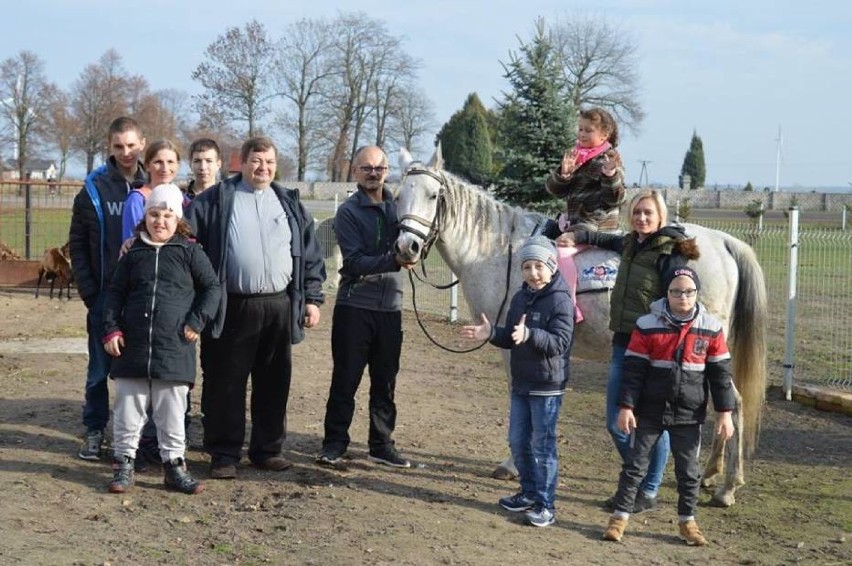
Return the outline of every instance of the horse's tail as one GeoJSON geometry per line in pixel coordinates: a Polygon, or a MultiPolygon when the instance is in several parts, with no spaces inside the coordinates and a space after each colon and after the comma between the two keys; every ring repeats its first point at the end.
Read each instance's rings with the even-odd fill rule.
{"type": "Polygon", "coordinates": [[[738,280],[737,291],[732,310],[729,341],[731,345],[734,380],[737,389],[742,397],[744,430],[744,448],[749,456],[753,453],[757,443],[766,387],[766,339],[768,315],[767,295],[763,273],[753,249],[739,240],[728,238],[726,242],[726,248],[738,265],[738,280]]]}

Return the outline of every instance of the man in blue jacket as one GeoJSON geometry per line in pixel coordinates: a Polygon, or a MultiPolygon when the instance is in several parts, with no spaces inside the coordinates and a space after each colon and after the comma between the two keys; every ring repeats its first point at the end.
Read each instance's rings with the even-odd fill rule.
{"type": "Polygon", "coordinates": [[[358,190],[340,206],[336,214],[334,227],[343,260],[340,282],[333,315],[332,338],[333,371],[324,423],[325,431],[322,449],[317,458],[317,464],[334,466],[340,462],[350,442],[348,430],[354,414],[355,396],[365,368],[369,365],[370,383],[369,416],[369,459],[380,464],[406,469],[412,464],[398,453],[391,438],[397,415],[394,395],[402,344],[401,310],[402,292],[401,266],[410,269],[413,265],[404,263],[393,248],[399,232],[396,207],[391,194],[383,185],[388,171],[388,158],[378,146],[360,148],[353,161],[352,172],[358,184],[358,190]]]}
{"type": "Polygon", "coordinates": [[[236,477],[245,431],[245,411],[248,376],[252,379],[251,406],[252,429],[248,457],[257,468],[276,471],[288,469],[291,463],[280,454],[286,434],[286,412],[292,371],[291,346],[304,340],[304,329],[318,325],[320,318],[319,306],[324,300],[322,286],[326,276],[323,257],[316,237],[313,218],[300,202],[298,191],[287,189],[273,182],[277,166],[277,149],[269,138],[255,137],[246,141],[241,148],[241,173],[208,189],[195,198],[187,211],[187,219],[218,275],[222,290],[220,308],[212,324],[202,333],[201,360],[203,375],[202,406],[205,450],[211,455],[210,476],[214,479],[230,479],[236,477]]]}
{"type": "Polygon", "coordinates": [[[108,130],[109,158],[106,164],[94,170],[86,179],[83,188],[74,198],[69,235],[69,245],[72,268],[78,291],[88,310],[87,317],[88,349],[89,357],[83,411],[83,423],[86,428],[85,438],[78,455],[82,459],[99,460],[104,437],[103,432],[109,420],[109,396],[107,382],[111,359],[106,353],[101,342],[102,334],[102,314],[104,298],[118,260],[121,243],[122,209],[132,185],[145,182],[147,177],[139,158],[145,147],[145,139],[137,122],[127,116],[113,120],[108,130]]]}

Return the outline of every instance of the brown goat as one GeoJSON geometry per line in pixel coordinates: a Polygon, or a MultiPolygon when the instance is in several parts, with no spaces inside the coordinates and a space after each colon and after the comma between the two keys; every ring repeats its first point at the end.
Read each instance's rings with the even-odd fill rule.
{"type": "Polygon", "coordinates": [[[37,274],[39,274],[35,296],[38,299],[41,282],[45,279],[50,282],[50,298],[53,298],[54,285],[59,279],[59,289],[58,298],[62,299],[62,287],[67,286],[66,298],[70,300],[70,286],[73,279],[69,253],[69,244],[67,243],[60,248],[51,248],[45,251],[37,274]]]}

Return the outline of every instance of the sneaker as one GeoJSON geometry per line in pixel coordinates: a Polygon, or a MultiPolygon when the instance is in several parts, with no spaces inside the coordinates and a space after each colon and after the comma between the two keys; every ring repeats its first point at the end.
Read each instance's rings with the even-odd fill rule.
{"type": "Polygon", "coordinates": [[[164,474],[164,484],[169,489],[187,494],[196,494],[200,493],[204,490],[204,486],[200,481],[193,478],[186,468],[185,462],[183,458],[176,458],[163,464],[164,474]]]}
{"type": "Polygon", "coordinates": [[[628,518],[610,517],[607,528],[604,533],[602,539],[610,541],[619,542],[621,541],[628,522],[628,518]]]}
{"type": "Polygon", "coordinates": [[[525,515],[527,522],[533,526],[540,527],[546,527],[552,525],[555,521],[555,515],[553,511],[541,505],[537,505],[532,509],[526,511],[525,515]]]}
{"type": "Polygon", "coordinates": [[[102,430],[95,430],[93,429],[86,432],[80,451],[78,453],[78,457],[85,460],[94,461],[99,460],[104,438],[102,430]]]}
{"type": "Polygon", "coordinates": [[[633,514],[637,514],[656,509],[658,501],[656,497],[649,497],[640,491],[635,499],[633,509],[633,514]]]}
{"type": "Polygon", "coordinates": [[[320,465],[331,466],[338,466],[342,460],[344,452],[330,447],[324,447],[316,457],[316,463],[320,465]]]}
{"type": "Polygon", "coordinates": [[[535,503],[533,499],[527,497],[521,492],[514,495],[500,498],[499,505],[505,509],[512,512],[523,512],[532,509],[535,503]]]}
{"type": "Polygon", "coordinates": [[[701,532],[695,520],[689,520],[684,522],[679,523],[679,531],[681,536],[689,546],[703,546],[707,545],[707,540],[701,532]]]}
{"type": "Polygon", "coordinates": [[[116,456],[113,463],[113,470],[114,474],[113,479],[108,486],[108,491],[112,493],[126,493],[135,484],[134,467],[134,459],[126,455],[124,456],[116,456]]]}
{"type": "Polygon", "coordinates": [[[377,454],[370,453],[368,456],[368,460],[373,462],[392,467],[401,468],[411,468],[411,462],[403,457],[393,448],[389,448],[382,452],[377,454]]]}

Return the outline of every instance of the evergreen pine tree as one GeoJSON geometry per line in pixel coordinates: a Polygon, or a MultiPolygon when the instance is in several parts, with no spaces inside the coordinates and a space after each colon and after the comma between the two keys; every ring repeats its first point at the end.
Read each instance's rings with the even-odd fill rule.
{"type": "Polygon", "coordinates": [[[511,88],[500,105],[498,117],[498,145],[497,158],[503,167],[494,188],[497,195],[510,203],[544,211],[558,210],[562,203],[544,190],[544,182],[550,171],[558,165],[565,151],[573,146],[576,136],[576,112],[565,90],[565,81],[560,59],[542,19],[537,19],[535,26],[535,35],[530,43],[521,43],[519,53],[510,53],[510,62],[502,65],[511,88]]]}
{"type": "Polygon", "coordinates": [[[690,187],[693,189],[703,188],[705,183],[706,175],[706,169],[703,145],[701,138],[697,136],[697,132],[694,129],[689,148],[685,155],[681,171],[681,178],[685,175],[689,175],[691,179],[690,187]]]}
{"type": "Polygon", "coordinates": [[[492,157],[493,149],[487,118],[487,111],[476,94],[472,93],[468,97],[462,109],[454,114],[438,133],[437,140],[441,143],[445,170],[462,176],[477,184],[487,184],[492,177],[493,171],[492,157]]]}

